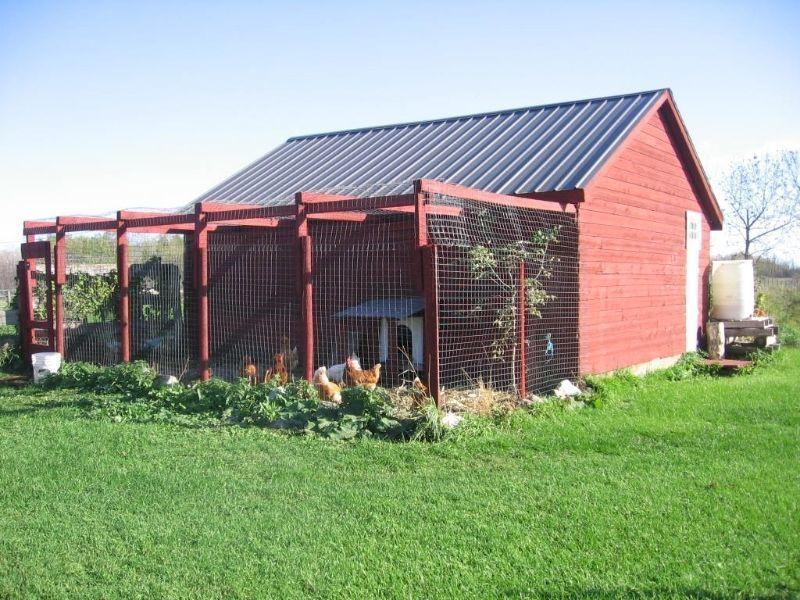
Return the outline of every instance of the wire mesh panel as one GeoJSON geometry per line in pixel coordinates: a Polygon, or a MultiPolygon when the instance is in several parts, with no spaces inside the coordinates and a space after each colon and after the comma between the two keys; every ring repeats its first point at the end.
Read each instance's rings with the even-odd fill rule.
{"type": "Polygon", "coordinates": [[[62,287],[64,310],[64,358],[68,361],[84,361],[106,366],[120,362],[119,311],[119,284],[116,261],[116,239],[114,234],[96,235],[66,235],[65,269],[66,281],[62,287]]]}
{"type": "Polygon", "coordinates": [[[412,380],[414,368],[422,372],[423,352],[423,301],[413,276],[414,264],[412,250],[415,237],[413,215],[408,212],[373,210],[351,213],[351,220],[316,220],[311,222],[309,232],[312,240],[315,367],[325,364],[336,377],[348,357],[357,358],[362,369],[371,369],[381,362],[380,386],[398,386],[403,379],[412,380]]]}
{"type": "MultiPolygon", "coordinates": [[[[34,267],[31,272],[31,307],[34,320],[47,321],[49,317],[48,306],[48,288],[54,294],[54,284],[52,273],[48,274],[47,269],[47,262],[44,257],[33,259],[34,267]]],[[[37,327],[32,329],[32,336],[31,341],[35,344],[46,347],[51,341],[48,331],[37,327]]],[[[38,235],[34,237],[34,241],[39,242],[51,241],[48,236],[38,235]]],[[[50,264],[54,264],[53,246],[51,242],[49,250],[50,264]]]]}
{"type": "Polygon", "coordinates": [[[522,381],[520,370],[525,369],[526,391],[540,392],[550,390],[562,379],[576,377],[578,370],[578,290],[577,227],[574,215],[561,212],[524,208],[437,195],[432,200],[427,219],[429,239],[437,248],[440,383],[443,389],[484,386],[500,390],[517,391],[522,381]]]}
{"type": "Polygon", "coordinates": [[[260,377],[272,366],[275,354],[283,354],[288,371],[298,376],[301,372],[297,348],[299,343],[298,244],[293,220],[287,219],[273,227],[220,231],[210,233],[208,246],[209,266],[209,310],[211,369],[214,376],[230,380],[241,376],[245,364],[255,364],[260,377]]]}
{"type": "Polygon", "coordinates": [[[182,234],[150,234],[137,233],[128,235],[129,303],[131,347],[131,360],[146,360],[160,373],[183,377],[192,375],[196,366],[197,344],[194,311],[196,295],[192,272],[191,238],[182,234]]]}

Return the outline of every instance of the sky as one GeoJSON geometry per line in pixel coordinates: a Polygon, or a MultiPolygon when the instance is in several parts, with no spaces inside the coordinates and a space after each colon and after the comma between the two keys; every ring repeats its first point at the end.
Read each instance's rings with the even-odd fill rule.
{"type": "MultiPolygon", "coordinates": [[[[670,87],[712,184],[729,162],[759,152],[800,145],[800,2],[486,2],[277,2],[0,2],[0,246],[19,243],[22,220],[65,214],[102,214],[125,208],[181,206],[293,135],[463,114],[670,87]]],[[[789,257],[800,263],[800,248],[789,257]]]]}

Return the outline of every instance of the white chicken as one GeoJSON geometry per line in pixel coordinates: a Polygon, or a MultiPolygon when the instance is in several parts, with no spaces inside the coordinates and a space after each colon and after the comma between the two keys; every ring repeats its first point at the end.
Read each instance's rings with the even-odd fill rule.
{"type": "MultiPolygon", "coordinates": [[[[338,383],[342,383],[344,379],[347,363],[343,363],[334,365],[327,369],[327,375],[330,381],[338,383]]],[[[350,362],[351,368],[359,371],[362,370],[359,357],[355,354],[350,355],[350,362]]]]}

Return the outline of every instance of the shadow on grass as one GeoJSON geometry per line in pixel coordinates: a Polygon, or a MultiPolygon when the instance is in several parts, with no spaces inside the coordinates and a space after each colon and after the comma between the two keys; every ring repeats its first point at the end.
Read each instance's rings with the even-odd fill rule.
{"type": "MultiPolygon", "coordinates": [[[[28,403],[21,406],[9,407],[0,406],[0,417],[6,416],[11,417],[51,410],[69,408],[87,409],[93,405],[92,401],[85,398],[76,397],[70,400],[54,400],[38,403],[28,403]]],[[[40,393],[35,395],[42,395],[40,393]]]]}

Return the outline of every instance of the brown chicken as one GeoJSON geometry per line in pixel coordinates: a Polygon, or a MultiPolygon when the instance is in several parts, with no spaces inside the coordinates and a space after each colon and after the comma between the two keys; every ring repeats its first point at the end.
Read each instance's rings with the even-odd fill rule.
{"type": "Polygon", "coordinates": [[[414,378],[411,388],[409,390],[412,408],[421,408],[429,396],[427,387],[422,382],[418,376],[414,378]]]}
{"type": "Polygon", "coordinates": [[[341,403],[342,398],[340,386],[330,381],[327,374],[327,369],[325,366],[321,366],[315,371],[313,379],[315,386],[324,400],[338,404],[341,403]]]}
{"type": "Polygon", "coordinates": [[[274,360],[272,368],[268,369],[265,374],[264,383],[267,383],[277,378],[279,385],[285,385],[288,381],[288,372],[286,368],[284,354],[279,353],[274,356],[274,360]]]}
{"type": "Polygon", "coordinates": [[[367,389],[371,390],[375,389],[380,378],[381,364],[377,363],[370,369],[363,370],[355,368],[352,361],[349,357],[346,362],[345,377],[345,382],[350,386],[362,386],[367,389]]]}
{"type": "Polygon", "coordinates": [[[244,378],[248,379],[249,385],[255,385],[258,381],[258,370],[256,365],[252,361],[251,357],[245,357],[241,375],[244,378]]]}

